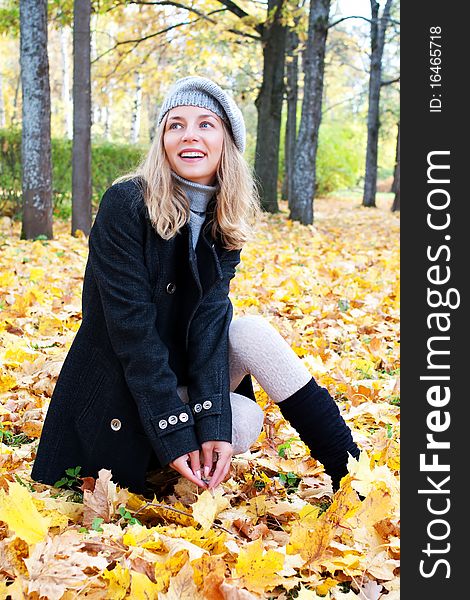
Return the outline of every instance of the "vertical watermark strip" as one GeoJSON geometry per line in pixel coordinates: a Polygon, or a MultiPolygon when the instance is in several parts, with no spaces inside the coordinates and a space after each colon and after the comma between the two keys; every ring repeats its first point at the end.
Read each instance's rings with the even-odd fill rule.
{"type": "Polygon", "coordinates": [[[402,480],[402,575],[401,596],[404,600],[421,597],[431,600],[459,596],[465,581],[464,556],[459,549],[467,542],[465,475],[464,461],[468,462],[467,433],[469,393],[466,389],[468,362],[468,267],[466,263],[470,257],[467,209],[469,193],[466,175],[470,170],[467,165],[466,132],[470,130],[464,91],[466,75],[458,66],[465,58],[462,42],[466,37],[470,13],[466,6],[457,14],[442,3],[431,1],[424,3],[403,3],[401,12],[402,50],[401,96],[403,199],[401,209],[402,305],[402,443],[401,458],[402,480]]]}

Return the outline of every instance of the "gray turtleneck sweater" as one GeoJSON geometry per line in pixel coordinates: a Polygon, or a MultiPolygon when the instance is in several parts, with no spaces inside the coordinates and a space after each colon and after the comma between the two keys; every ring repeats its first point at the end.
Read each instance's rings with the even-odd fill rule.
{"type": "Polygon", "coordinates": [[[195,248],[199,237],[200,232],[206,216],[206,209],[209,202],[217,190],[217,186],[209,186],[190,181],[180,176],[172,171],[172,175],[186,194],[190,202],[190,216],[189,225],[191,229],[193,248],[195,248]]]}

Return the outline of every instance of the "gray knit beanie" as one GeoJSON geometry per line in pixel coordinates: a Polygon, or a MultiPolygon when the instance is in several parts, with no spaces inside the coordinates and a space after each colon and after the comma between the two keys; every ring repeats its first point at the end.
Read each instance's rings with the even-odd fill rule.
{"type": "Polygon", "coordinates": [[[245,149],[246,139],[246,134],[245,125],[242,113],[232,98],[217,85],[209,79],[197,76],[189,76],[176,81],[170,89],[162,105],[157,122],[157,127],[161,123],[167,112],[174,107],[187,105],[196,106],[210,110],[217,115],[230,127],[236,147],[243,153],[245,149]]]}

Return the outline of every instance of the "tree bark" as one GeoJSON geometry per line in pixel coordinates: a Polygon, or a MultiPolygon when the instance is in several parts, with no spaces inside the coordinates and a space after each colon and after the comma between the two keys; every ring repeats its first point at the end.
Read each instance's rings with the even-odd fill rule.
{"type": "Polygon", "coordinates": [[[104,91],[107,99],[107,104],[103,107],[104,113],[104,136],[105,140],[110,141],[111,139],[111,124],[112,114],[111,110],[112,102],[112,91],[105,87],[104,91]]]}
{"type": "Polygon", "coordinates": [[[70,66],[68,49],[69,45],[69,28],[64,26],[60,32],[61,51],[62,63],[62,96],[65,124],[66,137],[71,140],[73,136],[73,125],[72,106],[70,90],[70,66]]]}
{"type": "Polygon", "coordinates": [[[73,43],[74,72],[73,91],[73,146],[72,169],[72,220],[71,235],[75,235],[76,230],[81,230],[87,237],[90,231],[92,218],[91,205],[92,188],[91,183],[91,92],[90,69],[90,26],[91,4],[90,0],[74,0],[74,20],[73,43]]]}
{"type": "Polygon", "coordinates": [[[135,73],[135,83],[136,87],[135,89],[134,104],[131,121],[131,143],[135,144],[139,141],[140,125],[141,118],[142,98],[142,75],[140,71],[135,73]]]}
{"type": "Polygon", "coordinates": [[[3,80],[1,70],[0,73],[0,128],[4,128],[6,124],[5,111],[4,107],[3,94],[3,80]]]}
{"type": "Polygon", "coordinates": [[[392,0],[387,0],[381,18],[379,18],[379,4],[375,0],[371,0],[371,53],[369,87],[369,97],[367,127],[368,133],[367,141],[364,191],[362,205],[368,207],[376,207],[377,172],[378,154],[378,140],[380,124],[380,95],[382,71],[382,61],[385,39],[385,35],[389,19],[392,0]]]}
{"type": "Polygon", "coordinates": [[[313,224],[313,203],[316,186],[316,158],[318,143],[318,135],[322,113],[322,101],[325,63],[325,55],[330,5],[330,0],[311,0],[309,18],[308,33],[304,57],[304,89],[301,119],[294,157],[292,195],[290,214],[291,220],[297,220],[304,224],[313,224]]]}
{"type": "Polygon", "coordinates": [[[286,35],[286,27],[282,21],[282,11],[285,0],[268,0],[268,14],[273,17],[263,25],[262,34],[263,56],[263,76],[262,85],[255,102],[258,113],[257,136],[255,156],[255,172],[257,177],[262,209],[273,213],[278,211],[277,188],[279,165],[280,131],[284,84],[284,70],[286,35]]]}
{"type": "MultiPolygon", "coordinates": [[[[287,38],[286,71],[286,85],[287,115],[285,139],[285,156],[284,160],[285,166],[283,190],[283,198],[287,199],[289,208],[291,208],[293,169],[297,131],[297,114],[298,92],[298,55],[297,51],[299,43],[299,38],[296,29],[293,28],[288,31],[287,38]]],[[[299,18],[295,19],[295,26],[297,26],[299,18]]]]}
{"type": "Polygon", "coordinates": [[[395,194],[393,203],[391,208],[392,212],[400,210],[400,121],[398,124],[397,142],[396,149],[396,159],[394,173],[394,180],[392,186],[392,191],[395,194]]]}
{"type": "Polygon", "coordinates": [[[13,100],[13,108],[11,122],[11,126],[13,127],[17,125],[18,123],[18,98],[20,94],[21,82],[21,73],[17,76],[16,81],[15,92],[13,100]]]}
{"type": "Polygon", "coordinates": [[[52,202],[51,130],[51,118],[49,68],[47,49],[47,0],[20,0],[20,57],[22,92],[22,181],[23,207],[21,239],[32,239],[39,235],[43,235],[50,239],[53,237],[52,202]]]}

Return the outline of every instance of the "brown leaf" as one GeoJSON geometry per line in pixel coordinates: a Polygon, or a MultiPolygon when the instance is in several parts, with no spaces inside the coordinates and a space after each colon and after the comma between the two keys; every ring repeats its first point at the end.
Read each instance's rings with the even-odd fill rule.
{"type": "Polygon", "coordinates": [[[93,568],[101,571],[107,567],[108,561],[100,556],[90,556],[81,550],[84,544],[75,531],[68,531],[63,534],[46,538],[46,541],[35,544],[33,552],[29,558],[24,559],[29,575],[28,593],[37,592],[40,596],[44,596],[49,600],[59,600],[67,588],[74,588],[80,585],[88,576],[83,571],[88,568],[93,568]]]}
{"type": "MultiPolygon", "coordinates": [[[[111,515],[112,505],[109,492],[109,486],[112,475],[111,471],[102,468],[98,473],[98,477],[95,481],[94,489],[92,491],[85,487],[83,497],[84,510],[83,523],[85,527],[91,527],[93,520],[97,517],[103,518],[105,523],[109,523],[111,519],[111,515]]],[[[86,485],[88,486],[88,481],[86,485]]]]}

